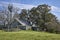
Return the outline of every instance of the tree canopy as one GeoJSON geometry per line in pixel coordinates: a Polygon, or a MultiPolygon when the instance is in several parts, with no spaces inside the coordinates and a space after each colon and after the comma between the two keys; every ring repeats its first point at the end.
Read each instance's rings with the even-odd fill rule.
{"type": "Polygon", "coordinates": [[[34,23],[36,26],[41,28],[42,26],[42,30],[47,29],[44,31],[51,30],[56,31],[56,28],[58,24],[57,17],[51,13],[51,6],[44,4],[40,5],[36,6],[38,7],[34,7],[30,10],[29,11],[24,9],[21,11],[20,17],[22,17],[27,19],[31,22],[30,23],[32,22],[32,26],[34,23]],[[25,17],[28,16],[30,17],[25,17]]]}

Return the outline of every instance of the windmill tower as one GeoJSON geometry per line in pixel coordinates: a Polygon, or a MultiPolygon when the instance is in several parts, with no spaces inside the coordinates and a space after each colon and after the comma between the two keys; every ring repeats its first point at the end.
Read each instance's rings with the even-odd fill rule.
{"type": "Polygon", "coordinates": [[[8,20],[8,32],[10,27],[11,27],[12,17],[12,12],[13,6],[14,5],[10,4],[8,6],[8,18],[7,16],[8,20]]]}

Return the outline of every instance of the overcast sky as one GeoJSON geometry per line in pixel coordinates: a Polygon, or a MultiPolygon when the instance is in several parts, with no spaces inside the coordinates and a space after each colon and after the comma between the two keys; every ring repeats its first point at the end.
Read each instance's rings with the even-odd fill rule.
{"type": "Polygon", "coordinates": [[[1,10],[2,6],[6,6],[7,4],[12,3],[14,6],[20,8],[21,9],[25,8],[23,9],[27,8],[25,9],[30,9],[35,6],[36,7],[38,5],[42,4],[46,4],[50,5],[52,10],[50,11],[59,18],[57,19],[60,19],[60,0],[0,0],[0,8],[1,10]]]}

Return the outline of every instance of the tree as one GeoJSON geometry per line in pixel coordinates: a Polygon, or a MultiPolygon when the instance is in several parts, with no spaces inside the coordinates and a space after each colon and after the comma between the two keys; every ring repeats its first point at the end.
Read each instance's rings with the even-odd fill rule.
{"type": "Polygon", "coordinates": [[[21,19],[22,19],[26,18],[27,14],[27,10],[26,9],[22,9],[21,13],[19,14],[21,19]]]}
{"type": "Polygon", "coordinates": [[[41,30],[42,28],[43,32],[44,30],[47,31],[51,32],[55,32],[58,24],[59,23],[56,16],[54,15],[50,12],[51,10],[51,6],[44,4],[40,5],[36,6],[38,7],[34,7],[30,10],[23,9],[21,12],[20,17],[21,18],[30,22],[31,23],[32,21],[32,25],[35,24],[38,28],[39,26],[41,30]]]}

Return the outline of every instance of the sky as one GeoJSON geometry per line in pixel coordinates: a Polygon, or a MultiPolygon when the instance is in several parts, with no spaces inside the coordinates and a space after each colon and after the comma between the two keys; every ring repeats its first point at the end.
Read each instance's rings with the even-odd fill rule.
{"type": "Polygon", "coordinates": [[[2,9],[2,6],[6,6],[10,3],[11,3],[15,6],[13,7],[19,7],[17,8],[24,9],[22,8],[27,9],[32,9],[30,8],[35,7],[42,4],[46,4],[50,6],[51,6],[51,12],[55,15],[56,15],[59,20],[60,20],[60,0],[0,0],[0,9],[2,9]]]}

